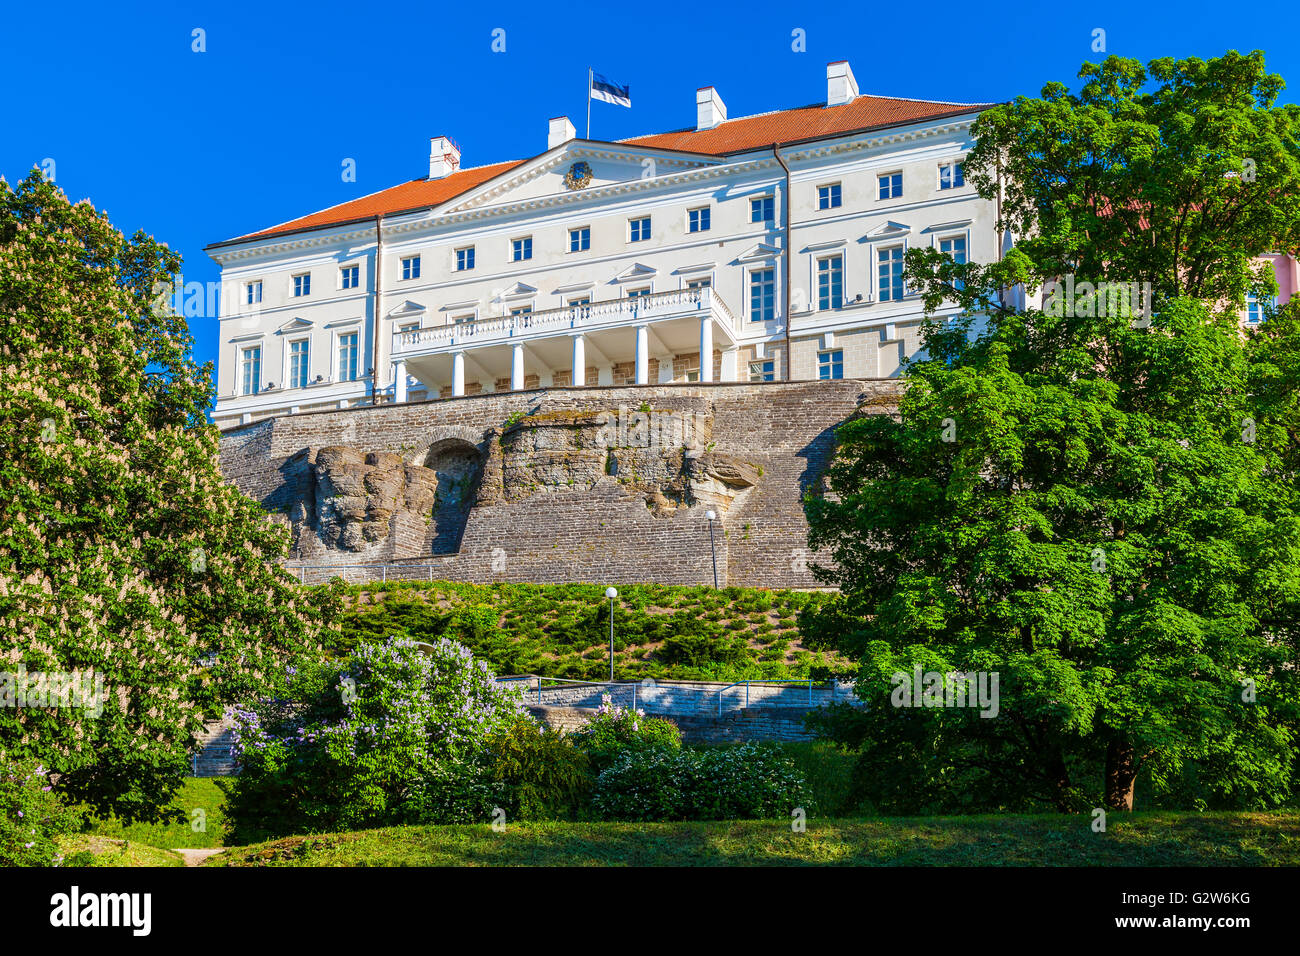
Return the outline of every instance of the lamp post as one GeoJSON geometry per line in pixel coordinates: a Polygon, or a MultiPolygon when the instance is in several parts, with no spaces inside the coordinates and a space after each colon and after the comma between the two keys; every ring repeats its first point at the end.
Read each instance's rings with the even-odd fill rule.
{"type": "Polygon", "coordinates": [[[618,595],[617,589],[611,586],[606,589],[605,596],[610,600],[610,644],[609,649],[610,671],[610,682],[614,682],[614,602],[618,595]]]}
{"type": "Polygon", "coordinates": [[[718,588],[718,576],[716,558],[716,549],[714,539],[713,523],[717,517],[715,512],[711,509],[706,512],[706,517],[709,523],[710,541],[712,558],[714,586],[716,591],[718,588]]]}

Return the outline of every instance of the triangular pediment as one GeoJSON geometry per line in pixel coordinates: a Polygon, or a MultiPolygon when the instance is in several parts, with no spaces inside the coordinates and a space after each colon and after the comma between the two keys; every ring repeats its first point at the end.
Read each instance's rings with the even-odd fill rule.
{"type": "Polygon", "coordinates": [[[406,300],[386,314],[391,318],[398,318],[422,314],[425,312],[425,306],[410,300],[406,300]]]}
{"type": "Polygon", "coordinates": [[[275,330],[279,334],[290,333],[304,330],[312,328],[315,324],[311,321],[300,317],[295,317],[281,325],[275,330]]]}
{"type": "Polygon", "coordinates": [[[758,243],[747,250],[736,258],[739,262],[764,261],[777,258],[780,254],[780,248],[764,243],[758,243]]]}
{"type": "Polygon", "coordinates": [[[871,231],[867,234],[867,238],[871,239],[884,238],[890,238],[905,235],[911,232],[911,228],[909,225],[896,222],[891,220],[871,231]]]}
{"type": "Polygon", "coordinates": [[[635,263],[630,267],[614,277],[617,282],[635,281],[635,280],[651,278],[657,275],[657,269],[651,266],[641,263],[635,263]]]}
{"type": "Polygon", "coordinates": [[[532,296],[536,294],[538,290],[537,288],[522,282],[517,282],[498,293],[498,299],[507,299],[532,296]]]}
{"type": "Polygon", "coordinates": [[[451,214],[486,207],[510,207],[516,203],[538,204],[559,204],[618,193],[633,185],[642,188],[671,180],[680,174],[718,165],[721,160],[692,154],[584,140],[571,140],[513,168],[448,202],[438,213],[451,214]]]}

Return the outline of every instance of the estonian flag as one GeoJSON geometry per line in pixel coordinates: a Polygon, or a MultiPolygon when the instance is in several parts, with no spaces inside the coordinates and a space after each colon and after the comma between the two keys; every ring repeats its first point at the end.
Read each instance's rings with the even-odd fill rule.
{"type": "Polygon", "coordinates": [[[612,82],[602,75],[592,73],[590,87],[590,97],[605,102],[626,107],[631,107],[630,86],[626,85],[621,86],[612,82]]]}

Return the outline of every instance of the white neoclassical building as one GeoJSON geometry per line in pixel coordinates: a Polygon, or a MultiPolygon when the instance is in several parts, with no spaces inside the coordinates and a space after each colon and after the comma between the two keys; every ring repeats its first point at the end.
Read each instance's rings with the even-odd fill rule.
{"type": "Polygon", "coordinates": [[[919,347],[920,301],[901,283],[902,255],[909,246],[933,246],[959,257],[989,262],[1001,254],[994,204],[979,198],[962,174],[971,123],[985,106],[861,95],[848,62],[828,65],[826,103],[731,119],[717,89],[698,89],[693,127],[616,142],[578,139],[568,117],[550,119],[545,150],[529,159],[461,169],[459,146],[446,135],[433,138],[427,176],[252,234],[214,244],[206,250],[222,266],[219,377],[214,420],[222,426],[303,411],[557,386],[894,376],[919,347]]]}

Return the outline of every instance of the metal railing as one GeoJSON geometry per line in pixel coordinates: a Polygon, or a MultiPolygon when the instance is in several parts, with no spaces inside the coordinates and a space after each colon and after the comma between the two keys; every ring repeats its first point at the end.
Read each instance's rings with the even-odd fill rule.
{"type": "Polygon", "coordinates": [[[595,688],[608,688],[612,690],[631,689],[631,709],[636,710],[638,698],[638,689],[641,685],[637,682],[586,681],[582,680],[541,677],[534,675],[519,676],[505,677],[496,678],[498,683],[504,683],[524,681],[526,682],[537,681],[537,703],[540,707],[543,703],[544,682],[549,682],[552,687],[564,685],[588,686],[595,688]]]}
{"type": "MultiPolygon", "coordinates": [[[[765,685],[770,684],[806,684],[808,688],[808,701],[810,708],[813,703],[813,687],[814,681],[810,679],[771,679],[767,680],[750,680],[735,682],[724,687],[717,691],[718,699],[718,716],[722,715],[723,694],[734,687],[745,686],[745,708],[750,707],[750,685],[755,684],[765,685]]],[[[833,684],[829,686],[833,694],[833,684]]]]}
{"type": "MultiPolygon", "coordinates": [[[[284,565],[284,569],[298,574],[300,582],[305,584],[306,572],[311,571],[322,571],[326,572],[362,569],[369,572],[368,580],[376,580],[387,581],[389,569],[404,571],[418,571],[422,575],[427,572],[426,580],[431,582],[436,579],[434,572],[442,566],[436,565],[394,564],[308,564],[284,565]]],[[[394,580],[417,580],[413,575],[402,575],[394,580]]],[[[344,577],[344,575],[329,575],[336,576],[344,577]]]]}

